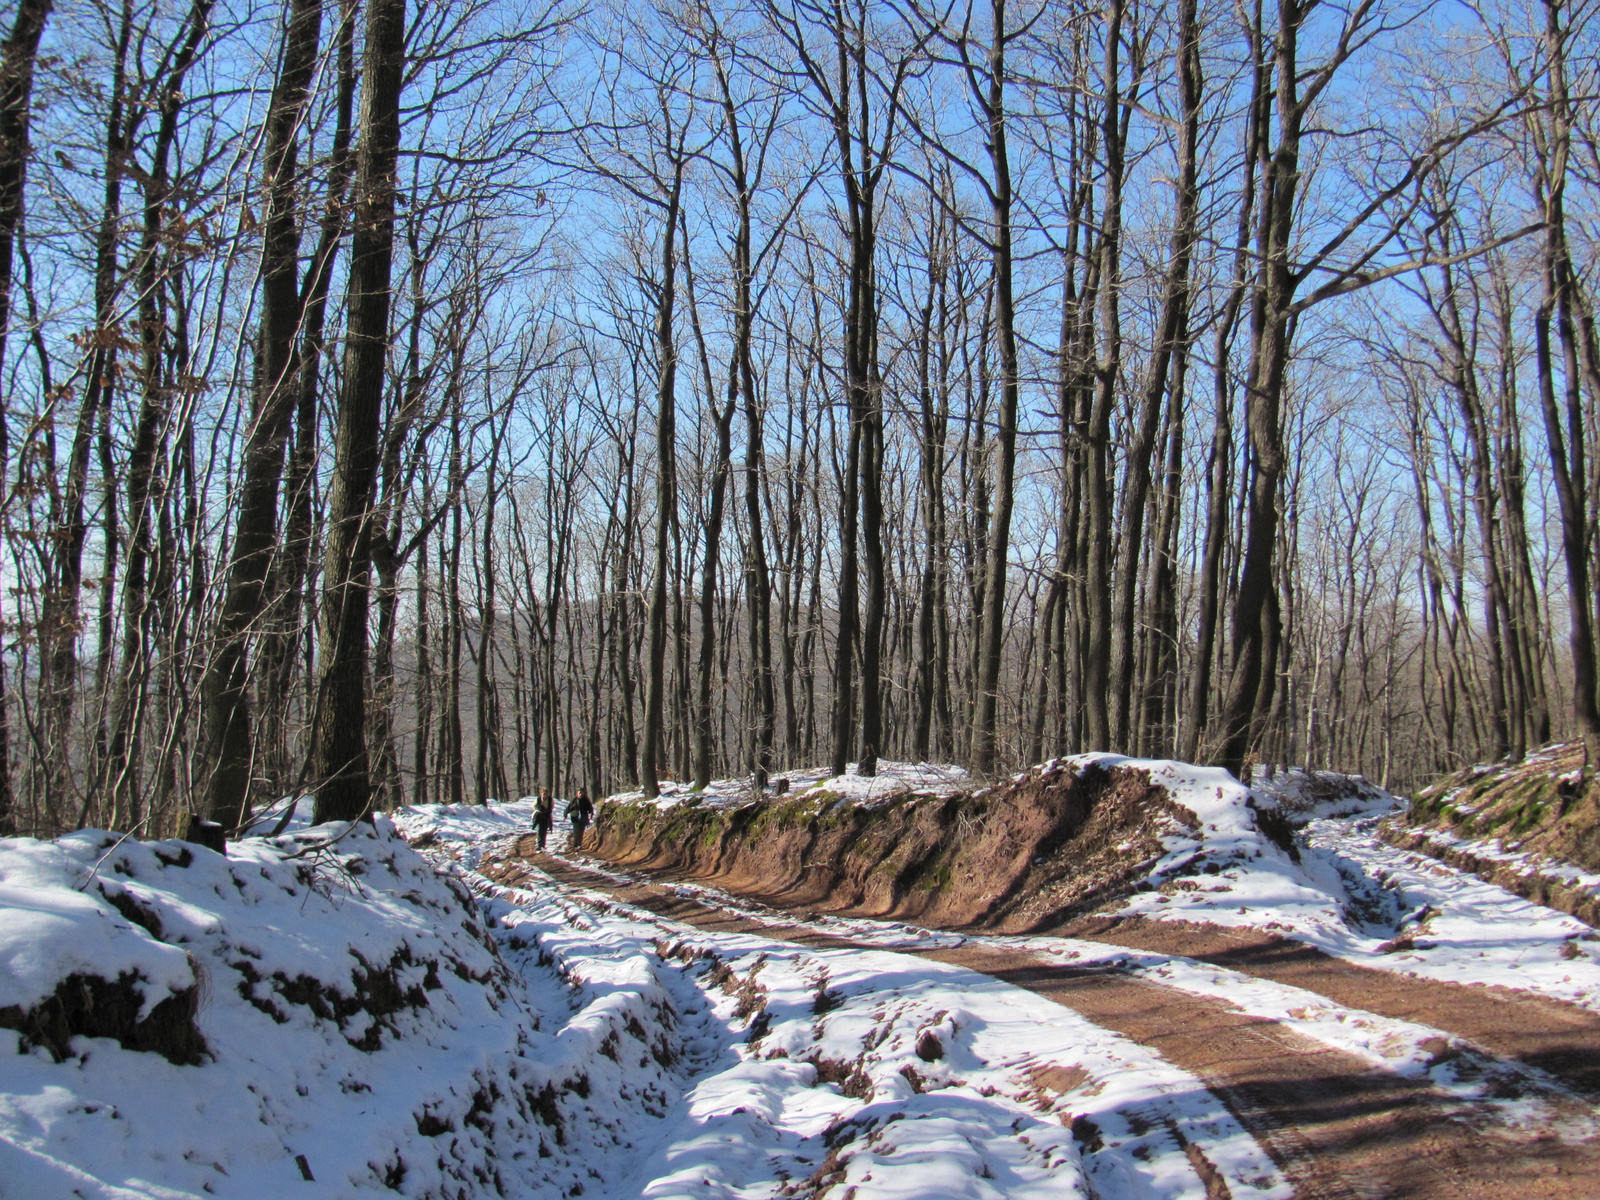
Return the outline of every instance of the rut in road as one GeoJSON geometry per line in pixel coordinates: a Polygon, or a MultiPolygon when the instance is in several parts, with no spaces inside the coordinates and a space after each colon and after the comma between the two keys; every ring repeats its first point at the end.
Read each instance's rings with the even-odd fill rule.
{"type": "Polygon", "coordinates": [[[1466,985],[1399,974],[1342,961],[1304,943],[1253,930],[1135,917],[1082,919],[1051,933],[1120,945],[1132,949],[1185,957],[1320,994],[1340,1004],[1400,1020],[1429,1025],[1467,1039],[1497,1055],[1542,1069],[1582,1094],[1600,1100],[1600,1014],[1552,999],[1506,988],[1466,985]]]}
{"type": "MultiPolygon", "coordinates": [[[[1362,1059],[1308,1039],[1276,1022],[1245,1015],[1227,1004],[1108,969],[1062,968],[1020,951],[970,943],[952,950],[894,950],[970,968],[1034,992],[1079,1013],[1088,1020],[1154,1049],[1208,1086],[1259,1141],[1293,1183],[1299,1200],[1594,1200],[1600,1172],[1600,1147],[1505,1128],[1489,1106],[1465,1104],[1420,1081],[1373,1069],[1362,1059]]],[[[785,922],[724,911],[652,883],[625,882],[536,853],[524,842],[518,856],[565,885],[599,892],[666,918],[710,931],[750,933],[818,948],[879,949],[785,922]]]]}

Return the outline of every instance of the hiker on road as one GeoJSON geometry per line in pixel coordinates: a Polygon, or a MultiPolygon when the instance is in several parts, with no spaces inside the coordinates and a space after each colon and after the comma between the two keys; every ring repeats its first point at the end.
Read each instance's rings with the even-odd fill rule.
{"type": "Polygon", "coordinates": [[[569,843],[569,850],[580,848],[586,830],[594,816],[594,806],[585,788],[580,787],[566,808],[565,814],[571,823],[572,831],[569,843]]]}
{"type": "Polygon", "coordinates": [[[545,850],[547,838],[554,820],[554,804],[548,788],[541,786],[538,791],[532,822],[533,831],[537,837],[537,843],[540,853],[545,850]]]}

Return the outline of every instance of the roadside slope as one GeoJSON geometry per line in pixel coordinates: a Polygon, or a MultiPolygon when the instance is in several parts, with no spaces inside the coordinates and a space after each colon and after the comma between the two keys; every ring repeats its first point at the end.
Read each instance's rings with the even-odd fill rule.
{"type": "MultiPolygon", "coordinates": [[[[664,871],[742,892],[781,897],[789,903],[934,925],[1022,932],[1066,920],[1121,898],[1139,885],[1166,852],[1165,835],[1184,832],[1197,837],[1201,820],[1193,810],[1173,800],[1170,780],[1153,777],[1151,765],[1106,756],[1057,761],[1025,773],[1007,785],[954,795],[909,790],[864,804],[826,782],[800,795],[733,805],[706,805],[690,800],[665,807],[642,802],[608,801],[602,807],[594,853],[618,865],[664,871]]],[[[1203,784],[1238,788],[1225,771],[1203,784]]]]}

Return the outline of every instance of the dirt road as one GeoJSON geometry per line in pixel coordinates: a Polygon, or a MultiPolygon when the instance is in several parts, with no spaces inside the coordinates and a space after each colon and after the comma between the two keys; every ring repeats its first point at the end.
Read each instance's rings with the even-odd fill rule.
{"type": "MultiPolygon", "coordinates": [[[[1600,1014],[1511,988],[1467,986],[1377,970],[1336,959],[1306,944],[1261,932],[1141,918],[1091,919],[1063,928],[1060,933],[1159,953],[1179,955],[1317,993],[1349,1007],[1439,1028],[1467,1039],[1497,1055],[1540,1068],[1590,1098],[1600,1100],[1600,1014]]],[[[1593,1193],[1600,1198],[1599,1180],[1593,1193]]]]}
{"type": "MultiPolygon", "coordinates": [[[[1493,1106],[1460,1102],[1417,1080],[1374,1069],[1358,1058],[1310,1040],[1277,1022],[1248,1016],[1220,1000],[1197,996],[1113,970],[1061,968],[1021,950],[970,943],[953,950],[901,951],[965,966],[1035,992],[1158,1052],[1205,1083],[1255,1135],[1306,1200],[1597,1200],[1600,1196],[1600,1146],[1507,1127],[1493,1106]]],[[[1568,1083],[1593,1092],[1599,1035],[1579,1010],[1497,990],[1430,984],[1301,954],[1292,943],[1225,942],[1197,929],[1182,947],[1155,944],[1175,934],[1125,925],[1085,932],[1121,944],[1196,957],[1319,992],[1349,1006],[1460,1032],[1490,1051],[1555,1068],[1568,1083]]],[[[622,882],[534,852],[524,843],[524,858],[563,884],[601,893],[679,922],[714,931],[749,933],[819,947],[864,948],[777,916],[762,920],[683,897],[666,884],[622,882]]],[[[1569,1096],[1545,1095],[1544,1101],[1575,1112],[1587,1107],[1569,1096]]],[[[499,868],[506,883],[515,882],[516,864],[499,868]]],[[[1228,1194],[1219,1179],[1212,1200],[1228,1194]]]]}

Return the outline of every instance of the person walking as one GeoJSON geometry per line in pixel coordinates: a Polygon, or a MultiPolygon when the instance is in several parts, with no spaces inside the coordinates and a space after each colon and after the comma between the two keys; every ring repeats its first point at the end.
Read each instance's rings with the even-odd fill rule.
{"type": "Polygon", "coordinates": [[[553,823],[554,815],[554,803],[548,788],[541,786],[538,791],[533,817],[532,827],[537,839],[538,851],[545,851],[547,838],[553,823]]]}
{"type": "Polygon", "coordinates": [[[568,845],[569,851],[580,848],[587,828],[594,816],[594,806],[585,788],[580,787],[566,807],[565,814],[571,823],[572,830],[568,845]]]}

